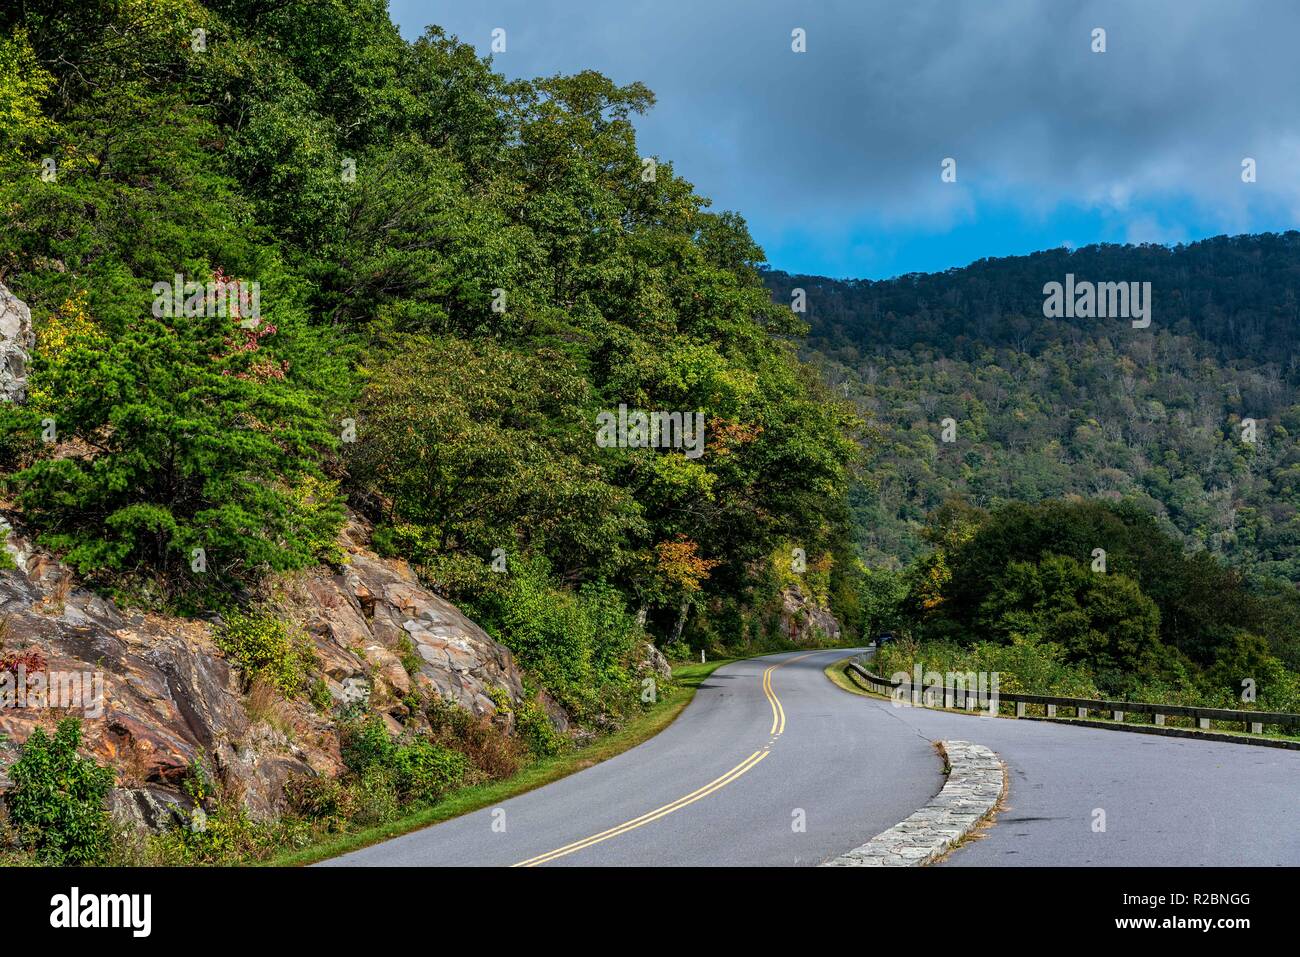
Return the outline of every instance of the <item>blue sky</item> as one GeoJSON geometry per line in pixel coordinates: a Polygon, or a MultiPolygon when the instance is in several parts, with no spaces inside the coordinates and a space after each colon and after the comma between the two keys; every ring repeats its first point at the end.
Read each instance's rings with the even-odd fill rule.
{"type": "Polygon", "coordinates": [[[409,40],[433,22],[487,54],[494,28],[506,30],[506,51],[493,56],[496,69],[514,78],[597,69],[621,84],[641,80],[657,94],[657,107],[637,123],[642,154],[663,156],[720,210],[738,210],[776,268],[841,277],[875,278],[960,266],[981,258],[1099,242],[1183,242],[1218,234],[1289,229],[1300,220],[1300,55],[1300,4],[1287,0],[1145,0],[1137,2],[1034,0],[888,0],[390,0],[391,14],[409,40]],[[1243,184],[1240,165],[1247,156],[1256,161],[1257,182],[1243,184]],[[957,182],[940,182],[941,162],[957,160],[957,182]],[[793,29],[806,30],[807,53],[791,51],[793,29]],[[1092,52],[1094,28],[1106,30],[1106,52],[1092,52]]]}

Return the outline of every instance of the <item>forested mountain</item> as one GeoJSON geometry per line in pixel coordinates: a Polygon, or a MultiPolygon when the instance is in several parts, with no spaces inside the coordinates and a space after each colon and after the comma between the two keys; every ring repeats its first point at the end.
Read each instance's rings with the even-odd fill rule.
{"type": "Polygon", "coordinates": [[[777,303],[791,304],[793,289],[805,289],[810,330],[806,354],[839,393],[852,399],[878,432],[867,467],[869,482],[854,495],[858,537],[869,565],[898,567],[927,549],[919,534],[927,512],[955,494],[980,507],[1074,495],[1135,502],[1192,549],[1206,549],[1258,582],[1300,582],[1300,233],[1213,238],[1183,246],[1099,246],[980,261],[966,268],[880,281],[839,281],[770,271],[765,277],[777,303]],[[1044,285],[1064,282],[1068,273],[1081,282],[1151,282],[1151,325],[1140,329],[1124,318],[1044,318],[1044,285]],[[954,419],[956,441],[944,442],[942,422],[954,419]]]}

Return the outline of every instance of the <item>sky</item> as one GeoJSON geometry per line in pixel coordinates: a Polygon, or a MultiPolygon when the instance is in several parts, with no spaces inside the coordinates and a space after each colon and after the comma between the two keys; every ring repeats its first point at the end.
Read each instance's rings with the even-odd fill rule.
{"type": "Polygon", "coordinates": [[[433,22],[488,55],[494,29],[504,29],[506,50],[492,55],[495,69],[515,79],[596,69],[620,83],[643,82],[656,93],[657,105],[636,123],[641,154],[663,157],[719,210],[741,212],[774,268],[841,278],[880,278],[965,265],[978,259],[1101,242],[1186,242],[1214,235],[1289,229],[1300,220],[1300,3],[1295,0],[885,0],[390,0],[391,14],[409,40],[433,22]],[[940,178],[945,159],[955,159],[956,182],[940,178]],[[791,50],[796,28],[805,31],[806,53],[791,50]],[[1255,160],[1255,182],[1243,182],[1243,160],[1255,160]],[[1093,52],[1095,29],[1105,30],[1105,52],[1093,52]]]}

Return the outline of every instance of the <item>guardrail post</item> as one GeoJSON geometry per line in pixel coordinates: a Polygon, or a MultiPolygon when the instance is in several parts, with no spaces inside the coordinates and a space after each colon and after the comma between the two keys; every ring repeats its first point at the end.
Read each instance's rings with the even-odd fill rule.
{"type": "Polygon", "coordinates": [[[1057,704],[1046,704],[1046,717],[1057,717],[1057,704]]]}
{"type": "Polygon", "coordinates": [[[1026,712],[1026,707],[1024,702],[1017,701],[1015,704],[1015,715],[1017,718],[1024,717],[1026,712]]]}
{"type": "Polygon", "coordinates": [[[1164,726],[1165,722],[1165,715],[1156,713],[1154,716],[1154,724],[1157,726],[1164,726]]]}

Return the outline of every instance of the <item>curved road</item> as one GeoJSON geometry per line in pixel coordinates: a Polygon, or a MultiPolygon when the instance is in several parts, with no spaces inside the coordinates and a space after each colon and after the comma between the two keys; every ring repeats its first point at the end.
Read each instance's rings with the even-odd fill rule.
{"type": "Polygon", "coordinates": [[[684,713],[658,736],[619,756],[506,802],[334,859],[328,865],[436,866],[495,865],[813,865],[851,849],[910,815],[938,791],[944,780],[932,740],[959,737],[998,751],[1011,776],[1007,805],[986,835],[951,854],[948,865],[1221,865],[1300,864],[1300,752],[902,708],[846,692],[830,683],[823,669],[850,653],[849,649],[771,655],[724,665],[705,681],[684,713]],[[1095,830],[1096,809],[1105,811],[1105,832],[1095,830]]]}

